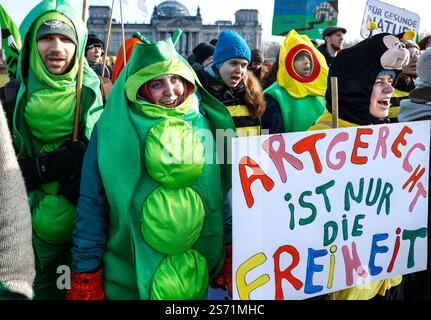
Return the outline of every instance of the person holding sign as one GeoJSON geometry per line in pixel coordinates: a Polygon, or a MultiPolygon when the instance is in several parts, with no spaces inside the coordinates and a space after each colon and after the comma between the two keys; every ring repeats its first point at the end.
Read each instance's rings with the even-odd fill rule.
{"type": "MultiPolygon", "coordinates": [[[[395,78],[395,70],[400,70],[409,63],[409,53],[395,36],[385,33],[376,35],[363,41],[352,47],[342,51],[334,61],[329,71],[329,77],[337,77],[339,88],[339,127],[346,127],[380,124],[388,122],[390,99],[394,90],[392,86],[395,78]]],[[[386,299],[399,298],[402,279],[401,275],[389,279],[373,282],[366,288],[355,287],[339,291],[332,294],[334,300],[366,300],[382,296],[386,299]]],[[[330,129],[332,124],[331,103],[331,85],[326,92],[327,103],[325,112],[309,130],[315,130],[330,129]]]]}
{"type": "Polygon", "coordinates": [[[175,49],[175,44],[182,32],[178,29],[172,37],[152,44],[144,38],[144,43],[136,45],[130,60],[114,85],[104,111],[93,132],[84,161],[82,187],[77,210],[78,217],[73,237],[72,260],[72,286],[66,297],[71,300],[127,299],[159,300],[176,299],[206,299],[209,283],[222,266],[225,247],[224,237],[222,185],[220,179],[220,167],[215,160],[215,148],[209,122],[200,111],[201,107],[224,108],[221,104],[200,87],[192,69],[186,61],[175,49]]]}
{"type": "Polygon", "coordinates": [[[268,129],[270,133],[296,132],[307,130],[325,110],[325,98],[326,84],[328,69],[324,56],[316,49],[307,36],[298,34],[295,30],[289,32],[280,50],[280,62],[277,75],[277,81],[264,91],[265,100],[267,104],[267,108],[261,119],[263,128],[268,129]]]}

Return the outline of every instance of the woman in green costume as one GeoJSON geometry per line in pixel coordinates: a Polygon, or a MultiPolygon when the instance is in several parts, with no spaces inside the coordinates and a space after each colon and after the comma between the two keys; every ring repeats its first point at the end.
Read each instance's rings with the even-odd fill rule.
{"type": "Polygon", "coordinates": [[[210,279],[218,273],[224,257],[223,191],[220,176],[220,166],[216,164],[215,147],[209,122],[202,112],[211,118],[217,108],[216,101],[201,88],[193,71],[187,63],[175,50],[174,44],[181,33],[176,31],[173,38],[154,43],[137,44],[130,61],[116,81],[101,117],[94,130],[84,159],[81,192],[78,204],[78,217],[73,237],[72,262],[72,287],[68,293],[68,299],[206,299],[210,279]]]}

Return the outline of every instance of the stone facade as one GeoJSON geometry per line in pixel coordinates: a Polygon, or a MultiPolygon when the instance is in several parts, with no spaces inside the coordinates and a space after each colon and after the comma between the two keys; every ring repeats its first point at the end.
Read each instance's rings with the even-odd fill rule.
{"type": "MultiPolygon", "coordinates": [[[[158,41],[164,39],[172,34],[178,28],[183,29],[183,34],[180,40],[177,44],[177,50],[186,57],[191,54],[194,47],[201,42],[208,42],[212,39],[217,38],[219,33],[226,29],[231,29],[239,33],[246,41],[251,49],[257,48],[261,50],[261,41],[262,29],[261,24],[258,20],[258,10],[248,9],[242,9],[235,12],[235,22],[224,20],[219,20],[212,24],[203,24],[199,6],[195,16],[192,16],[184,5],[177,1],[166,1],[154,7],[150,23],[124,23],[125,39],[131,37],[134,32],[139,32],[152,41],[158,41]]],[[[94,33],[106,42],[110,12],[110,7],[106,6],[89,6],[89,18],[87,22],[89,33],[94,33]]],[[[121,23],[113,20],[108,55],[116,55],[122,43],[122,36],[121,23]]]]}

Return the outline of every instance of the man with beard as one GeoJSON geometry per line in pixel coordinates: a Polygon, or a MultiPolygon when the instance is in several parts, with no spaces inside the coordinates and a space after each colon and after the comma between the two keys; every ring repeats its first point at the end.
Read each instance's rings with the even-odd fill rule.
{"type": "Polygon", "coordinates": [[[343,48],[344,38],[344,34],[348,31],[344,28],[340,27],[329,27],[322,32],[322,38],[326,41],[317,48],[324,56],[329,68],[334,58],[343,48]]]}
{"type": "Polygon", "coordinates": [[[92,129],[102,111],[102,99],[99,89],[99,78],[84,60],[79,116],[78,121],[77,142],[73,138],[76,102],[78,97],[77,80],[80,60],[83,56],[87,37],[87,28],[68,0],[44,0],[34,7],[24,19],[20,27],[21,36],[23,43],[18,62],[16,80],[19,88],[15,93],[14,103],[7,116],[12,118],[13,141],[18,160],[25,182],[31,213],[31,220],[33,232],[32,239],[35,256],[36,277],[34,283],[34,299],[64,299],[66,291],[61,286],[57,286],[58,266],[69,266],[72,234],[75,224],[77,199],[79,195],[82,161],[92,129]]]}

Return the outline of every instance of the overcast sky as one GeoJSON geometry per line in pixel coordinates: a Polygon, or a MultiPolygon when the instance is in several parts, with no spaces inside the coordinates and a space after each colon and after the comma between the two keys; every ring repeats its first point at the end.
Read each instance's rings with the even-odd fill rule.
{"type": "MultiPolygon", "coordinates": [[[[273,10],[274,8],[274,0],[180,0],[188,9],[191,15],[196,15],[197,6],[200,6],[202,19],[205,24],[213,23],[217,20],[229,20],[234,21],[234,14],[236,10],[243,9],[255,9],[259,10],[259,20],[261,21],[263,29],[263,39],[270,41],[281,41],[285,38],[271,36],[273,10]]],[[[339,0],[339,10],[338,25],[347,28],[346,41],[361,39],[360,32],[361,25],[367,0],[339,0]]],[[[420,27],[420,32],[431,31],[431,2],[423,0],[383,0],[387,3],[419,14],[421,20],[420,27]]],[[[13,19],[19,25],[28,11],[37,4],[41,0],[1,0],[2,5],[13,19]]],[[[154,6],[164,2],[161,0],[147,0],[149,15],[145,17],[130,7],[123,5],[123,17],[125,21],[132,22],[142,22],[149,23],[154,6]]],[[[113,0],[87,0],[87,5],[106,5],[111,6],[113,0]]],[[[114,18],[120,21],[120,15],[119,0],[115,0],[114,9],[114,18]]],[[[82,0],[73,0],[73,3],[77,10],[82,11],[82,0]]]]}

